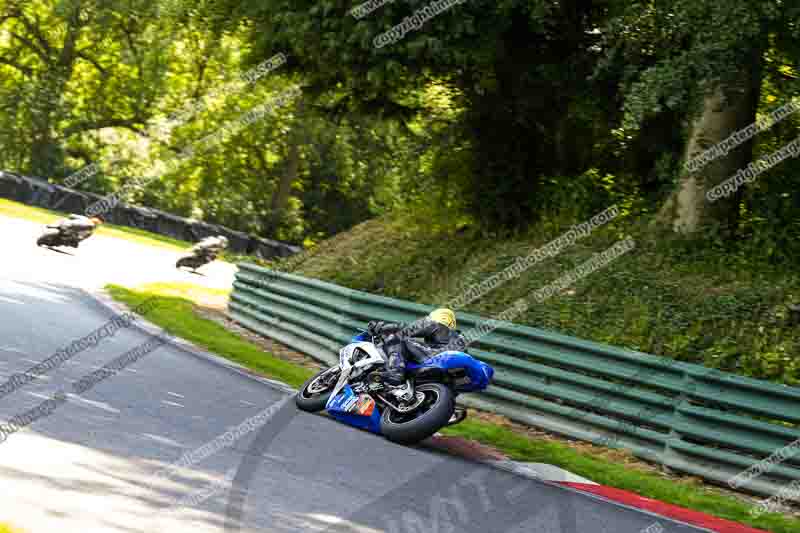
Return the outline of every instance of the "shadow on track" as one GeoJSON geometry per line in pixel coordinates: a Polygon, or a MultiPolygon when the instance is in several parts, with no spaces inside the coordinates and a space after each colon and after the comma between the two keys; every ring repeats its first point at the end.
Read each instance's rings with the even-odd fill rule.
{"type": "Polygon", "coordinates": [[[181,267],[177,267],[177,270],[184,272],[191,273],[199,276],[206,277],[208,277],[206,275],[196,270],[191,270],[181,267]]]}
{"type": "Polygon", "coordinates": [[[40,246],[40,247],[48,249],[52,251],[67,255],[74,257],[76,255],[53,247],[47,246],[40,246]]]}

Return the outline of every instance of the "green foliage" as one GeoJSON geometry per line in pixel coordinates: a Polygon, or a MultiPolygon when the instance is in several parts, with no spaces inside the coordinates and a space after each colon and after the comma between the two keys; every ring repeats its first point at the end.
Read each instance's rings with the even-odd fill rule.
{"type": "Polygon", "coordinates": [[[142,176],[152,176],[147,185],[126,188],[125,200],[275,238],[297,242],[324,238],[362,221],[383,209],[374,200],[377,188],[389,189],[398,177],[382,172],[389,162],[405,173],[414,166],[391,154],[392,146],[421,144],[385,121],[373,122],[362,128],[355,123],[369,123],[356,116],[345,120],[319,112],[313,91],[305,91],[302,98],[312,104],[299,114],[295,102],[277,108],[237,132],[225,134],[222,126],[234,127],[251,108],[271,102],[299,80],[283,65],[247,86],[238,78],[253,65],[247,64],[249,47],[240,28],[227,24],[234,19],[218,3],[165,0],[156,3],[131,1],[75,2],[0,5],[0,69],[5,81],[0,84],[0,167],[46,177],[57,183],[93,161],[100,167],[97,173],[76,186],[87,191],[107,194],[142,176]],[[279,183],[288,171],[292,174],[288,196],[278,201],[279,183]],[[186,148],[198,149],[170,170],[165,166],[186,148]],[[291,145],[299,145],[299,163],[294,171],[287,160],[291,145]],[[72,56],[63,35],[75,35],[76,48],[72,56]],[[203,151],[200,140],[219,135],[217,142],[203,151]],[[64,55],[70,64],[59,70],[51,67],[64,55]]]}
{"type": "Polygon", "coordinates": [[[254,57],[285,49],[294,59],[291,68],[302,74],[317,91],[341,96],[328,108],[333,112],[349,111],[369,116],[393,118],[407,125],[422,115],[433,139],[443,128],[431,122],[451,123],[452,150],[433,150],[420,155],[421,171],[446,196],[434,195],[427,202],[440,204],[446,212],[456,208],[487,226],[520,227],[537,218],[544,194],[542,175],[566,175],[586,169],[598,132],[593,123],[613,108],[585,100],[592,85],[581,79],[590,74],[597,57],[583,52],[596,38],[584,32],[603,19],[605,10],[573,1],[560,8],[548,2],[511,1],[498,4],[484,1],[465,3],[441,14],[390,47],[374,48],[373,39],[425,5],[421,2],[387,4],[359,21],[347,13],[351,6],[340,2],[235,2],[243,19],[251,21],[254,57]],[[447,93],[452,104],[434,120],[426,103],[430,98],[431,80],[447,93]],[[580,141],[570,145],[568,138],[580,141]]]}
{"type": "Polygon", "coordinates": [[[140,130],[152,115],[152,108],[165,78],[164,53],[149,45],[158,30],[152,4],[146,1],[130,0],[126,2],[66,1],[57,3],[36,1],[28,2],[7,1],[0,4],[0,66],[3,82],[0,86],[0,101],[7,104],[0,109],[0,130],[18,142],[4,144],[0,164],[45,177],[66,175],[70,170],[70,158],[76,158],[84,163],[107,143],[96,132],[106,126],[140,130]]]}
{"type": "MultiPolygon", "coordinates": [[[[374,39],[428,3],[422,0],[389,3],[360,20],[349,13],[354,4],[335,0],[204,0],[4,1],[0,7],[0,167],[40,175],[57,182],[91,162],[100,162],[100,171],[78,187],[104,195],[144,175],[154,178],[145,186],[128,188],[125,199],[242,230],[298,243],[322,240],[377,215],[397,212],[411,222],[451,231],[461,228],[501,235],[521,234],[556,212],[582,218],[614,202],[644,216],[654,215],[681,177],[687,127],[701,108],[703,96],[716,85],[734,89],[750,71],[761,80],[759,114],[797,96],[800,8],[773,0],[720,2],[684,0],[588,3],[575,0],[556,3],[543,0],[471,1],[443,12],[393,44],[377,48],[374,39]],[[250,109],[274,100],[295,84],[303,95],[241,128],[234,127],[250,109]],[[240,75],[280,52],[288,62],[247,85],[240,75]],[[166,165],[189,147],[197,151],[174,166],[166,165]],[[201,140],[219,135],[217,143],[200,150],[201,140]]],[[[735,233],[776,262],[790,262],[797,252],[797,164],[790,160],[762,176],[730,204],[739,214],[735,233]]],[[[793,116],[755,138],[753,154],[767,154],[793,138],[798,121],[793,116]]]]}
{"type": "Polygon", "coordinates": [[[620,3],[617,11],[604,30],[603,46],[608,53],[600,65],[600,71],[613,70],[625,86],[625,118],[623,122],[626,131],[638,130],[645,119],[668,110],[696,111],[697,97],[717,83],[736,81],[738,66],[750,67],[751,51],[764,46],[769,31],[785,31],[788,21],[773,2],[750,2],[746,0],[733,0],[724,4],[712,1],[673,0],[665,2],[632,2],[620,3]]]}

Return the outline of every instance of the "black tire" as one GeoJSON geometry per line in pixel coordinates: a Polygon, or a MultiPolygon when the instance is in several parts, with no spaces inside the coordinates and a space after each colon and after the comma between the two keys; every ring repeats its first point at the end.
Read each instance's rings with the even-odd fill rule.
{"type": "MultiPolygon", "coordinates": [[[[438,430],[447,425],[454,412],[455,404],[453,391],[446,385],[439,383],[429,383],[417,386],[416,392],[425,392],[427,401],[429,401],[428,395],[436,395],[425,411],[413,418],[396,412],[390,408],[386,408],[381,419],[381,432],[388,440],[402,444],[415,444],[435,434],[438,430]]],[[[410,415],[417,415],[417,411],[410,415]]]]}
{"type": "Polygon", "coordinates": [[[60,233],[57,231],[49,231],[40,236],[37,240],[37,246],[58,246],[60,242],[60,233]]]}
{"type": "Polygon", "coordinates": [[[308,412],[319,412],[325,409],[327,403],[338,379],[339,372],[334,370],[339,366],[326,369],[319,372],[305,382],[296,395],[295,400],[297,407],[302,410],[308,412]],[[326,392],[316,393],[309,392],[309,387],[325,374],[333,371],[337,377],[332,382],[326,392]]]}

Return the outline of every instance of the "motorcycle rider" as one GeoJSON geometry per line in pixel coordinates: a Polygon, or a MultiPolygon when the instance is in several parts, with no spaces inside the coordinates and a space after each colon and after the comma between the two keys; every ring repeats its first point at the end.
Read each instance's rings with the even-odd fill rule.
{"type": "Polygon", "coordinates": [[[72,233],[78,242],[82,241],[91,236],[97,227],[103,224],[103,220],[98,217],[94,217],[90,218],[83,215],[75,214],[71,214],[67,218],[59,220],[56,224],[49,226],[63,230],[66,233],[72,233]]]}
{"type": "Polygon", "coordinates": [[[207,237],[196,244],[192,247],[191,252],[204,255],[208,257],[214,258],[228,246],[228,239],[223,236],[219,235],[215,237],[207,237]]]}
{"type": "Polygon", "coordinates": [[[445,308],[438,308],[425,317],[408,324],[394,322],[372,321],[368,323],[368,332],[376,335],[385,336],[383,348],[389,359],[386,369],[379,373],[385,383],[393,387],[403,386],[404,380],[406,359],[410,357],[422,361],[448,350],[463,350],[466,345],[466,340],[456,328],[456,319],[455,314],[452,310],[445,308]]]}

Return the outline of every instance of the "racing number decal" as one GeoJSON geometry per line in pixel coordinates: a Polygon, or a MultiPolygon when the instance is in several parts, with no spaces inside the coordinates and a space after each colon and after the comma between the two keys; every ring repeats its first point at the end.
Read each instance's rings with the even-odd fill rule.
{"type": "Polygon", "coordinates": [[[350,396],[352,397],[347,398],[341,407],[341,411],[342,410],[346,412],[355,410],[357,406],[358,398],[354,396],[350,396]]]}
{"type": "Polygon", "coordinates": [[[375,403],[373,399],[367,395],[363,395],[360,399],[356,407],[358,414],[366,416],[371,416],[373,412],[375,407],[375,403]]]}

